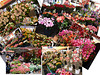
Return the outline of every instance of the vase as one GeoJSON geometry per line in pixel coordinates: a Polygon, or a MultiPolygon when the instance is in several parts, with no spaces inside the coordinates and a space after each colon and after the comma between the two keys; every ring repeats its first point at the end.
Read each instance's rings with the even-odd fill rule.
{"type": "Polygon", "coordinates": [[[80,73],[80,69],[75,69],[75,74],[79,74],[80,73]]]}

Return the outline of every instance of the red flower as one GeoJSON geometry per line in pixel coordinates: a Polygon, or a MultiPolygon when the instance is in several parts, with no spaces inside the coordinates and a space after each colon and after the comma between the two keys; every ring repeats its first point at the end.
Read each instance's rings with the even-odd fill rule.
{"type": "Polygon", "coordinates": [[[64,8],[64,5],[58,4],[53,5],[56,7],[64,8]]]}
{"type": "Polygon", "coordinates": [[[75,6],[74,5],[64,4],[66,7],[71,8],[75,8],[75,6]]]}
{"type": "Polygon", "coordinates": [[[48,7],[44,4],[42,6],[44,7],[48,7]]]}
{"type": "Polygon", "coordinates": [[[12,29],[12,27],[9,28],[12,29]]]}
{"type": "Polygon", "coordinates": [[[62,23],[65,18],[64,16],[61,16],[57,17],[56,21],[57,19],[57,22],[61,22],[62,23]]]}
{"type": "Polygon", "coordinates": [[[54,6],[49,6],[51,7],[47,7],[47,9],[54,9],[54,6]]]}
{"type": "Polygon", "coordinates": [[[4,30],[7,31],[7,29],[4,30]]]}
{"type": "Polygon", "coordinates": [[[58,16],[58,13],[54,13],[53,16],[56,17],[58,16]]]}
{"type": "Polygon", "coordinates": [[[37,54],[35,53],[37,57],[41,57],[41,49],[39,49],[37,54]]]}

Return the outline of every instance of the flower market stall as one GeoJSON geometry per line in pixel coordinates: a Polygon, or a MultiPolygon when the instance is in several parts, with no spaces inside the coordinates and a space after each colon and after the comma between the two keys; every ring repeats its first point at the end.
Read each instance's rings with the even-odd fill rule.
{"type": "Polygon", "coordinates": [[[60,47],[56,46],[58,47],[49,47],[51,48],[47,47],[42,47],[42,55],[43,53],[42,60],[42,64],[43,68],[42,66],[43,70],[42,68],[44,74],[42,75],[47,75],[45,74],[49,75],[49,71],[51,74],[58,75],[62,74],[69,75],[75,75],[73,74],[77,75],[75,74],[80,75],[82,75],[82,67],[81,69],[82,65],[82,51],[77,48],[76,49],[71,47],[70,46],[70,50],[69,47],[60,47]]]}
{"type": "Polygon", "coordinates": [[[6,73],[9,74],[40,74],[41,72],[41,48],[35,48],[23,47],[19,48],[21,47],[17,48],[18,47],[14,48],[9,48],[7,49],[6,58],[6,73]]]}
{"type": "Polygon", "coordinates": [[[34,0],[27,0],[29,1],[25,0],[21,0],[17,2],[6,7],[6,11],[5,9],[2,9],[0,10],[4,10],[0,12],[0,18],[1,16],[0,25],[0,39],[1,37],[0,41],[1,45],[5,48],[2,50],[6,50],[5,49],[8,44],[10,44],[9,46],[17,42],[17,44],[19,40],[20,38],[20,42],[18,43],[21,43],[16,45],[16,47],[19,45],[21,45],[27,41],[28,40],[25,40],[27,38],[23,38],[26,36],[23,36],[22,31],[20,28],[25,28],[26,30],[26,28],[32,31],[33,31],[34,28],[34,32],[37,24],[38,18],[37,20],[38,16],[39,12],[40,12],[40,8],[38,2],[36,0],[32,1],[34,0]],[[30,26],[32,27],[27,27],[30,26]],[[22,38],[23,40],[21,40],[22,38]]]}

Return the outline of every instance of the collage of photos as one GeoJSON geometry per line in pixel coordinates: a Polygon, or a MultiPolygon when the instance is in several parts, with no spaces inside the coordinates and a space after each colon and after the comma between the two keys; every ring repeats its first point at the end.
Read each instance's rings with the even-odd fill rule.
{"type": "Polygon", "coordinates": [[[93,5],[93,2],[86,0],[86,2],[79,0],[43,0],[42,6],[41,8],[38,0],[16,0],[12,1],[11,2],[1,7],[0,8],[0,56],[5,55],[1,58],[5,58],[4,60],[6,64],[6,74],[26,74],[55,75],[82,75],[82,67],[89,69],[98,52],[100,48],[100,43],[97,42],[100,38],[97,34],[100,29],[99,24],[100,26],[100,14],[95,11],[91,10],[91,5],[93,5]]]}

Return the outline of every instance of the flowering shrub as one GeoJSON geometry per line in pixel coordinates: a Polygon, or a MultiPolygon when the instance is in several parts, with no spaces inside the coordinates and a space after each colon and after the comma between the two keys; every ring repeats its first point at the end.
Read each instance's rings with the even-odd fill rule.
{"type": "MultiPolygon", "coordinates": [[[[98,13],[98,12],[91,10],[87,10],[89,9],[82,8],[81,13],[81,14],[90,18],[86,19],[89,20],[91,18],[92,21],[94,21],[94,25],[98,25],[100,22],[100,17],[98,13]]],[[[92,24],[93,24],[93,23],[92,22],[92,24]]]]}
{"type": "Polygon", "coordinates": [[[75,6],[74,5],[70,5],[65,3],[63,4],[68,8],[75,8],[75,6]]]}
{"type": "Polygon", "coordinates": [[[75,33],[73,31],[69,30],[64,30],[61,32],[59,32],[59,36],[61,36],[59,38],[60,40],[60,42],[62,42],[66,45],[71,45],[70,41],[76,37],[75,33]],[[62,39],[61,39],[60,38],[64,38],[62,39]]]}

